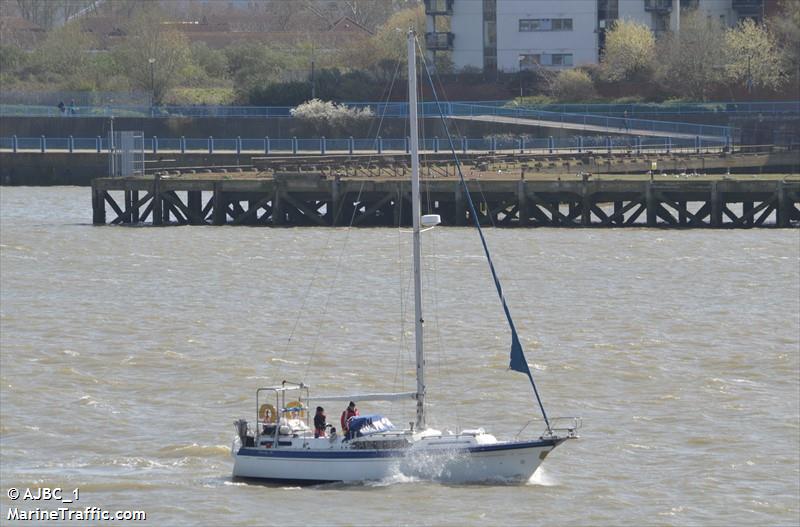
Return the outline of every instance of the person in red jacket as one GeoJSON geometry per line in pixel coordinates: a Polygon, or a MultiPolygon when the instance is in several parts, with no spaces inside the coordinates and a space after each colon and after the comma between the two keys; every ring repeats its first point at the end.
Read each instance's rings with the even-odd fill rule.
{"type": "Polygon", "coordinates": [[[354,402],[350,400],[348,407],[342,412],[341,419],[342,432],[345,434],[345,437],[349,437],[350,433],[349,428],[349,419],[360,414],[354,402]]]}

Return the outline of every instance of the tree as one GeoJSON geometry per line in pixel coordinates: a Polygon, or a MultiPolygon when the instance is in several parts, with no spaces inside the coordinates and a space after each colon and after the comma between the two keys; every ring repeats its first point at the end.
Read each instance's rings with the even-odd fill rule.
{"type": "Polygon", "coordinates": [[[184,35],[162,24],[160,14],[155,11],[140,12],[125,28],[128,36],[112,50],[116,62],[127,76],[133,86],[152,93],[153,103],[160,104],[168,90],[181,82],[183,71],[191,62],[190,48],[184,35]]]}
{"type": "Polygon", "coordinates": [[[704,12],[696,10],[685,14],[682,18],[680,33],[670,33],[659,41],[659,51],[660,65],[658,76],[666,91],[680,97],[688,97],[703,101],[717,84],[723,80],[724,66],[724,28],[716,21],[707,19],[704,12]]]}
{"type": "Polygon", "coordinates": [[[627,20],[618,20],[606,35],[606,47],[602,60],[603,70],[607,79],[613,81],[640,80],[648,77],[652,71],[655,58],[655,38],[651,30],[645,25],[627,20]]]}
{"type": "Polygon", "coordinates": [[[552,95],[560,101],[567,102],[585,102],[596,98],[597,94],[592,80],[588,73],[580,69],[569,69],[567,70],[562,70],[554,80],[552,87],[552,95]]]}
{"type": "Polygon", "coordinates": [[[291,55],[271,49],[261,43],[242,43],[225,49],[225,54],[227,59],[229,76],[233,79],[238,94],[241,99],[247,99],[248,93],[256,89],[261,89],[269,84],[280,80],[281,71],[287,69],[293,60],[291,55]]]}
{"type": "Polygon", "coordinates": [[[779,47],[775,38],[764,25],[757,25],[752,19],[746,19],[734,28],[729,29],[725,34],[725,53],[726,57],[725,72],[728,81],[740,85],[746,85],[750,92],[754,86],[772,89],[780,87],[786,80],[786,76],[781,67],[783,62],[782,51],[779,47]]]}
{"type": "Polygon", "coordinates": [[[87,33],[83,32],[77,24],[68,24],[63,27],[49,32],[46,38],[35,51],[35,61],[41,70],[49,74],[57,74],[65,77],[84,75],[91,60],[89,51],[95,47],[95,40],[87,33]]]}
{"type": "Polygon", "coordinates": [[[785,70],[792,73],[795,76],[794,83],[800,83],[800,3],[796,0],[782,0],[780,4],[780,13],[768,21],[768,26],[773,34],[774,34],[778,44],[783,49],[783,58],[785,62],[785,70]]]}
{"type": "Polygon", "coordinates": [[[419,39],[424,40],[426,19],[423,6],[421,4],[416,7],[402,10],[394,14],[379,28],[372,40],[374,52],[377,60],[383,59],[400,60],[405,63],[407,53],[406,40],[407,30],[413,26],[419,39]]]}
{"type": "Polygon", "coordinates": [[[87,8],[92,8],[97,4],[97,0],[16,0],[17,6],[22,17],[46,29],[49,29],[67,21],[74,15],[87,8]]]}

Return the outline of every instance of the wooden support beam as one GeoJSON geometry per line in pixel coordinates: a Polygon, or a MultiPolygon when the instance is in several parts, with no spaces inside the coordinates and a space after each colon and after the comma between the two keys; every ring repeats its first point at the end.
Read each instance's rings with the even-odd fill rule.
{"type": "MultiPolygon", "coordinates": [[[[686,201],[677,201],[673,206],[678,212],[678,220],[679,226],[685,226],[687,223],[687,216],[688,210],[686,201]]],[[[663,204],[667,202],[662,199],[663,204]]]]}
{"type": "MultiPolygon", "coordinates": [[[[723,207],[722,211],[723,217],[727,216],[732,222],[736,222],[738,219],[734,213],[728,208],[727,204],[724,204],[723,207]]],[[[724,220],[722,226],[724,226],[724,220]]]]}
{"type": "Polygon", "coordinates": [[[161,176],[157,173],[154,177],[152,195],[153,195],[152,212],[152,224],[155,226],[163,225],[163,205],[160,187],[160,182],[161,176]]]}
{"type": "MultiPolygon", "coordinates": [[[[173,214],[175,214],[179,222],[183,220],[186,223],[194,225],[206,224],[204,220],[199,214],[183,203],[174,191],[163,193],[162,195],[165,200],[170,203],[173,214]]],[[[196,203],[194,208],[197,208],[196,203]]]]}
{"type": "Polygon", "coordinates": [[[646,212],[647,210],[646,223],[648,227],[657,227],[657,203],[653,189],[653,185],[651,181],[646,184],[645,196],[646,212]]]}
{"type": "Polygon", "coordinates": [[[453,224],[457,226],[465,226],[467,217],[466,210],[466,201],[464,193],[464,186],[460,181],[456,183],[454,193],[455,211],[453,220],[453,224]]]}
{"type": "Polygon", "coordinates": [[[591,195],[587,191],[585,182],[582,187],[581,208],[581,226],[587,227],[591,225],[591,208],[592,204],[591,199],[591,195]]]}
{"type": "MultiPolygon", "coordinates": [[[[538,224],[545,225],[554,225],[553,220],[549,217],[547,215],[544,210],[552,214],[552,210],[548,208],[543,209],[537,204],[531,204],[528,209],[529,211],[529,216],[533,216],[538,224]]],[[[530,225],[530,219],[528,224],[530,225]]]]}
{"type": "MultiPolygon", "coordinates": [[[[179,208],[173,200],[181,201],[176,197],[171,196],[172,192],[167,192],[162,194],[164,201],[164,206],[165,212],[172,214],[179,225],[188,225],[188,220],[184,217],[179,208]]],[[[164,219],[168,220],[169,216],[164,219]]]]}
{"type": "MultiPolygon", "coordinates": [[[[655,197],[659,200],[662,205],[668,205],[678,212],[677,226],[686,226],[688,217],[689,223],[698,226],[703,226],[703,221],[694,214],[689,211],[685,201],[677,202],[670,200],[662,192],[655,192],[655,197]]],[[[664,211],[668,213],[670,211],[664,211]]]]}
{"type": "Polygon", "coordinates": [[[510,208],[499,211],[504,213],[504,218],[500,219],[498,213],[497,225],[508,226],[512,225],[514,219],[518,217],[518,207],[516,204],[512,204],[510,208]]]}
{"type": "Polygon", "coordinates": [[[106,221],[105,201],[104,196],[105,190],[100,190],[95,179],[92,182],[92,199],[93,221],[93,225],[105,225],[106,221]]]}
{"type": "Polygon", "coordinates": [[[631,201],[626,205],[622,207],[617,210],[616,206],[613,214],[606,219],[608,225],[615,222],[619,225],[624,226],[626,223],[624,215],[633,208],[637,206],[644,206],[641,198],[631,201]]]}
{"type": "Polygon", "coordinates": [[[212,224],[218,226],[225,225],[227,218],[227,197],[222,190],[221,182],[215,182],[213,188],[213,217],[212,224]]]}
{"type": "Polygon", "coordinates": [[[771,202],[769,201],[765,201],[754,207],[752,202],[748,202],[750,203],[750,207],[743,211],[743,216],[734,221],[734,226],[753,226],[754,220],[755,215],[769,207],[771,202]]]}
{"type": "Polygon", "coordinates": [[[622,217],[618,213],[622,210],[623,206],[623,201],[614,201],[614,207],[612,215],[612,218],[617,218],[613,221],[620,225],[624,224],[624,217],[622,217]]]}
{"type": "Polygon", "coordinates": [[[331,199],[328,205],[328,213],[330,225],[336,227],[340,220],[341,206],[340,202],[341,198],[340,193],[340,178],[335,176],[331,182],[331,199]]]}
{"type": "Polygon", "coordinates": [[[141,222],[146,222],[146,221],[153,211],[155,200],[151,199],[141,216],[140,219],[141,222]]]}
{"type": "Polygon", "coordinates": [[[273,199],[272,204],[272,223],[279,226],[285,224],[285,213],[283,203],[283,194],[281,190],[279,185],[276,185],[274,191],[273,199]]]}
{"type": "Polygon", "coordinates": [[[398,183],[394,200],[392,214],[393,212],[393,225],[396,227],[400,227],[402,221],[403,199],[402,185],[398,183]]]}
{"type": "Polygon", "coordinates": [[[282,196],[285,200],[300,212],[306,217],[321,226],[327,226],[327,223],[323,217],[317,212],[311,210],[303,203],[295,198],[290,194],[287,193],[282,196]]]}
{"type": "Polygon", "coordinates": [[[641,214],[647,210],[647,206],[641,201],[637,201],[632,203],[635,203],[640,207],[630,215],[624,224],[627,225],[634,225],[636,221],[641,214]]]}
{"type": "Polygon", "coordinates": [[[598,205],[594,204],[590,207],[590,211],[594,213],[601,222],[601,224],[610,224],[609,217],[598,205]]]}
{"type": "Polygon", "coordinates": [[[694,215],[700,223],[695,226],[701,227],[702,226],[706,226],[710,225],[710,220],[709,223],[705,223],[704,220],[706,217],[710,217],[711,210],[711,206],[709,202],[705,202],[698,210],[694,215]]]}
{"type": "Polygon", "coordinates": [[[656,211],[657,215],[670,225],[674,226],[678,226],[678,221],[661,203],[657,203],[656,207],[656,211]]]}
{"type": "Polygon", "coordinates": [[[233,220],[232,225],[238,225],[251,220],[258,220],[257,211],[268,204],[273,197],[269,195],[265,195],[259,200],[252,200],[247,212],[233,220]]]}
{"type": "Polygon", "coordinates": [[[782,181],[778,181],[775,195],[776,217],[776,227],[783,228],[789,227],[789,221],[790,217],[789,208],[789,202],[786,195],[785,185],[782,181]]]}
{"type": "Polygon", "coordinates": [[[117,217],[110,224],[118,224],[122,222],[124,218],[125,214],[123,210],[119,206],[110,194],[106,190],[103,193],[103,198],[112,208],[117,215],[117,217]]]}
{"type": "Polygon", "coordinates": [[[752,220],[753,216],[751,213],[754,207],[754,201],[743,201],[743,214],[740,222],[738,221],[734,224],[739,224],[743,226],[752,226],[752,220]]]}
{"type": "Polygon", "coordinates": [[[774,199],[767,202],[767,206],[760,215],[754,222],[754,226],[763,226],[766,220],[772,213],[776,209],[775,205],[775,201],[774,199]]]}
{"type": "Polygon", "coordinates": [[[711,193],[710,197],[711,205],[711,218],[710,225],[715,228],[718,228],[722,226],[722,216],[723,198],[720,192],[719,193],[717,182],[713,181],[711,184],[711,193]]]}
{"type": "Polygon", "coordinates": [[[364,221],[372,215],[381,207],[385,204],[391,201],[394,196],[394,193],[388,193],[376,203],[367,208],[363,214],[357,216],[353,221],[353,225],[358,225],[364,221]]]}
{"type": "Polygon", "coordinates": [[[244,215],[245,211],[238,200],[231,200],[228,204],[228,212],[231,218],[236,218],[244,215]]]}
{"type": "Polygon", "coordinates": [[[213,217],[210,213],[212,212],[214,205],[214,200],[212,194],[212,198],[208,200],[201,213],[201,217],[203,218],[204,223],[208,223],[209,219],[213,221],[213,217]]]}
{"type": "Polygon", "coordinates": [[[205,224],[205,215],[203,214],[202,199],[202,191],[195,191],[191,190],[187,192],[187,210],[186,214],[189,220],[189,223],[193,225],[200,225],[205,224]]]}
{"type": "Polygon", "coordinates": [[[530,215],[526,193],[525,182],[522,178],[518,183],[517,196],[518,196],[519,224],[521,226],[528,226],[530,215]]]}
{"type": "Polygon", "coordinates": [[[124,210],[125,214],[123,220],[124,223],[131,223],[132,211],[133,200],[132,195],[130,190],[126,189],[124,192],[124,210]]]}

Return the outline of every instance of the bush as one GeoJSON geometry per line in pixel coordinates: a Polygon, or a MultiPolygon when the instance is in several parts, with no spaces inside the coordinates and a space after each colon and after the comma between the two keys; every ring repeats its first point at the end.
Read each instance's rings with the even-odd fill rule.
{"type": "Polygon", "coordinates": [[[259,106],[295,106],[310,98],[311,94],[311,88],[310,83],[295,81],[296,82],[277,83],[273,83],[252,88],[247,93],[240,93],[239,101],[244,104],[259,106]]]}
{"type": "Polygon", "coordinates": [[[591,78],[586,72],[580,69],[570,69],[561,71],[555,79],[551,89],[552,95],[561,102],[585,102],[597,99],[597,94],[591,78]]]}
{"type": "Polygon", "coordinates": [[[370,108],[352,108],[345,105],[338,105],[330,101],[324,101],[317,99],[312,99],[291,110],[292,117],[307,122],[312,125],[318,134],[328,134],[334,132],[346,132],[361,123],[372,118],[373,114],[370,108]]]}
{"type": "Polygon", "coordinates": [[[554,104],[556,100],[550,96],[540,95],[535,96],[519,97],[512,100],[506,107],[524,107],[547,106],[554,104]]]}

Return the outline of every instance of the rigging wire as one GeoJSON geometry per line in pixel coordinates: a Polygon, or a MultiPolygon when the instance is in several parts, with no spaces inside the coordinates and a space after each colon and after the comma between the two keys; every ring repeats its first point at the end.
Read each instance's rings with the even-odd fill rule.
{"type": "Polygon", "coordinates": [[[452,137],[449,130],[427,63],[423,55],[422,60],[432,90],[432,94],[440,116],[456,166],[460,181],[465,189],[468,204],[472,213],[477,230],[486,255],[493,279],[503,308],[512,333],[511,367],[516,371],[526,373],[531,383],[537,401],[548,431],[552,430],[550,424],[533,377],[524,355],[509,309],[505,300],[496,270],[490,256],[488,246],[475,210],[474,204],[466,184],[461,165],[460,159],[456,152],[452,137]],[[519,352],[519,357],[515,357],[515,350],[519,352]]]}
{"type": "MultiPolygon", "coordinates": [[[[302,300],[301,305],[297,312],[291,331],[282,349],[276,353],[276,358],[282,360],[292,342],[300,321],[305,312],[305,308],[310,298],[310,293],[318,276],[320,276],[320,269],[324,260],[324,257],[317,260],[310,280],[302,296],[302,300]]],[[[329,247],[332,238],[336,231],[335,229],[330,229],[325,241],[324,247],[329,247]]],[[[277,367],[278,378],[283,378],[283,366],[277,367]]],[[[335,213],[334,224],[337,220],[342,211],[342,207],[335,213]]]]}
{"type": "MultiPolygon", "coordinates": [[[[341,267],[342,258],[347,246],[352,229],[352,227],[358,207],[354,207],[349,224],[346,230],[345,242],[343,243],[337,258],[333,280],[326,296],[319,324],[313,342],[310,355],[306,363],[306,367],[301,381],[305,383],[308,376],[309,370],[314,358],[321,333],[324,326],[324,321],[337,278],[338,278],[341,267]]],[[[365,182],[362,181],[356,201],[359,203],[365,182]]]]}
{"type": "MultiPolygon", "coordinates": [[[[429,254],[426,260],[430,266],[430,271],[424,274],[428,286],[427,289],[430,293],[433,314],[431,327],[432,339],[435,343],[435,348],[438,353],[434,356],[440,371],[448,381],[453,381],[453,372],[445,366],[451,362],[449,354],[443,342],[441,328],[441,323],[438,313],[440,312],[439,308],[438,263],[435,255],[439,253],[437,244],[439,233],[438,229],[433,229],[429,236],[431,241],[429,254]]],[[[431,196],[430,183],[426,187],[426,199],[429,213],[435,212],[431,196]]],[[[456,429],[460,431],[461,427],[461,416],[459,411],[460,405],[455,405],[454,410],[456,422],[456,429]]],[[[415,38],[419,59],[424,62],[424,54],[419,39],[415,38]]]]}

